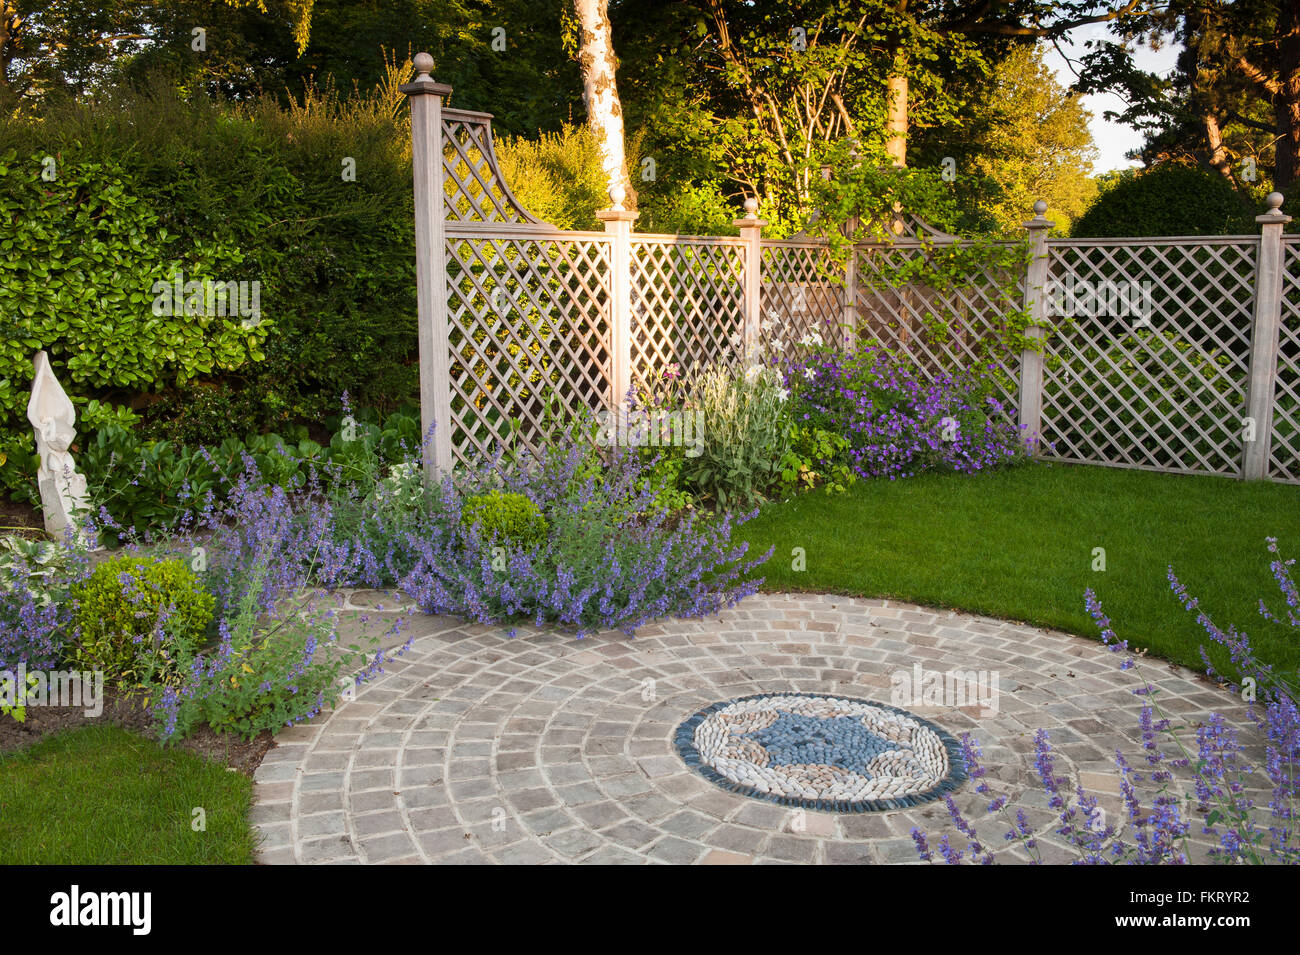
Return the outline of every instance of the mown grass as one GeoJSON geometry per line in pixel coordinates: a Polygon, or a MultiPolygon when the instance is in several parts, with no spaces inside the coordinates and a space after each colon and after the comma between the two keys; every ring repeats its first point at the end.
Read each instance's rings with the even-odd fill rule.
{"type": "Polygon", "coordinates": [[[1300,487],[1211,477],[1176,476],[1126,470],[1036,463],[981,475],[927,475],[898,481],[862,480],[840,497],[813,493],[769,505],[739,533],[761,552],[774,545],[774,556],[759,570],[767,590],[819,591],[899,599],[932,606],[955,608],[1096,637],[1096,630],[1084,608],[1084,588],[1093,587],[1120,637],[1167,659],[1202,669],[1197,648],[1209,639],[1171,593],[1166,575],[1170,565],[1219,625],[1233,624],[1250,634],[1263,659],[1293,672],[1300,664],[1300,634],[1263,620],[1258,611],[1261,596],[1276,610],[1283,604],[1270,570],[1265,538],[1278,537],[1284,557],[1300,556],[1300,487]],[[806,552],[806,571],[793,570],[792,551],[799,546],[806,552]],[[1105,571],[1093,570],[1095,548],[1105,548],[1105,571]]]}
{"type": "Polygon", "coordinates": [[[108,725],[79,727],[46,737],[29,748],[0,757],[0,862],[7,864],[246,864],[252,862],[255,840],[246,817],[251,800],[251,780],[192,754],[162,748],[154,741],[108,725]],[[202,809],[205,829],[197,829],[198,809],[202,809]]]}

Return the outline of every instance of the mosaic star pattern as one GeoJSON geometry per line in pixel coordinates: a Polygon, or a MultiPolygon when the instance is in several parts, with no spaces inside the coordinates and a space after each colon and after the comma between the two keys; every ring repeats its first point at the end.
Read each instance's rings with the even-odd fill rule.
{"type": "Polygon", "coordinates": [[[794,693],[760,695],[714,704],[680,725],[675,741],[682,758],[706,777],[730,790],[787,805],[823,810],[856,812],[903,808],[937,798],[965,779],[955,739],[929,722],[892,707],[850,698],[794,693]]]}

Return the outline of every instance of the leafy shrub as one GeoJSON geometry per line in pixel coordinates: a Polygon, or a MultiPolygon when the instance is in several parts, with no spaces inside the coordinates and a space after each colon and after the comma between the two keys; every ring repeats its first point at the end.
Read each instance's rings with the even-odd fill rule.
{"type": "Polygon", "coordinates": [[[809,490],[820,486],[828,493],[842,493],[856,481],[856,476],[846,463],[850,444],[847,438],[821,428],[794,426],[791,445],[782,463],[781,479],[784,491],[809,490]]]}
{"type": "Polygon", "coordinates": [[[214,598],[204,590],[195,574],[180,560],[121,556],[105,561],[73,589],[75,640],[71,658],[80,669],[101,671],[124,687],[141,688],[151,684],[174,685],[183,677],[179,665],[187,649],[200,645],[213,618],[214,598]]]}
{"type": "Polygon", "coordinates": [[[150,194],[116,160],[90,160],[40,152],[19,158],[15,149],[0,152],[0,216],[18,224],[0,250],[0,315],[7,316],[0,340],[0,448],[30,445],[31,435],[24,416],[32,370],[32,354],[43,347],[69,394],[123,389],[140,391],[162,380],[180,381],[233,368],[262,357],[261,347],[272,323],[244,329],[240,317],[153,316],[153,283],[183,272],[186,280],[234,280],[244,278],[244,255],[231,244],[210,240],[183,244],[163,224],[158,206],[142,197],[150,194]],[[54,180],[42,179],[47,157],[56,163],[54,180]]]}
{"type": "Polygon", "coordinates": [[[691,235],[735,235],[734,220],[743,215],[743,211],[723,197],[715,183],[682,183],[674,181],[673,188],[664,190],[647,189],[640,194],[638,228],[644,231],[691,235]]]}
{"type": "MultiPolygon", "coordinates": [[[[250,387],[237,387],[229,382],[194,381],[174,389],[144,410],[138,432],[143,440],[165,440],[182,445],[216,445],[228,438],[242,439],[246,435],[264,430],[269,423],[274,431],[288,426],[287,408],[274,409],[275,396],[250,387]]],[[[86,431],[93,431],[94,425],[83,417],[79,420],[86,431]]]]}
{"type": "Polygon", "coordinates": [[[793,415],[798,424],[844,437],[848,443],[845,457],[832,459],[831,464],[845,464],[861,477],[905,477],[931,469],[973,472],[1024,458],[1028,441],[993,395],[993,380],[978,374],[938,374],[928,379],[909,361],[899,360],[878,349],[862,347],[848,355],[826,348],[809,348],[807,358],[790,360],[784,370],[792,393],[793,415]]]}
{"type": "Polygon", "coordinates": [[[0,205],[15,225],[13,245],[0,253],[0,433],[0,451],[15,446],[31,451],[31,432],[16,411],[25,400],[32,352],[43,345],[74,402],[89,397],[121,403],[162,394],[167,405],[153,417],[149,437],[212,444],[253,431],[284,430],[293,421],[322,419],[343,390],[386,410],[414,395],[417,371],[409,135],[388,91],[342,99],[320,90],[287,105],[268,98],[224,105],[159,88],[115,91],[90,103],[69,103],[33,121],[15,120],[0,129],[0,205]],[[150,312],[152,282],[179,267],[187,279],[259,280],[263,322],[249,330],[230,320],[156,319],[150,312]],[[200,378],[219,394],[239,396],[226,420],[192,383],[200,378]],[[200,407],[172,431],[158,423],[191,402],[200,407]],[[355,159],[360,174],[351,182],[339,175],[341,156],[355,159]],[[47,155],[56,160],[56,180],[41,180],[47,155]]]}
{"type": "Polygon", "coordinates": [[[498,159],[506,183],[525,209],[544,221],[566,230],[588,230],[600,228],[595,212],[610,205],[606,189],[606,178],[602,169],[600,145],[588,126],[565,123],[558,133],[543,133],[535,140],[508,138],[498,144],[498,159]]]}
{"type": "Polygon", "coordinates": [[[685,484],[697,493],[713,498],[720,507],[756,501],[780,483],[782,467],[791,442],[791,423],[787,392],[777,371],[755,364],[739,374],[719,364],[702,369],[689,391],[685,410],[700,413],[704,439],[698,455],[684,457],[682,473],[685,484]]]}
{"type": "Polygon", "coordinates": [[[1256,231],[1252,202],[1219,173],[1199,167],[1170,163],[1163,163],[1121,179],[1101,194],[1073,224],[1071,235],[1075,237],[1099,237],[1252,234],[1256,231]]]}
{"type": "Polygon", "coordinates": [[[466,529],[477,527],[484,541],[511,542],[523,547],[532,547],[545,540],[550,526],[531,499],[521,494],[495,491],[466,497],[462,509],[462,524],[466,529]]]}

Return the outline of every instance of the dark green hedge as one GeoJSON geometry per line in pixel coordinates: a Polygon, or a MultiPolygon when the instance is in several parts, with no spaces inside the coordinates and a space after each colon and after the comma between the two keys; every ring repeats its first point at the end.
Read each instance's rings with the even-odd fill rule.
{"type": "Polygon", "coordinates": [[[206,442],[297,422],[310,424],[337,410],[340,393],[349,392],[354,403],[390,410],[415,395],[417,379],[413,226],[409,141],[402,98],[389,91],[345,101],[324,93],[286,109],[268,100],[234,107],[187,100],[163,91],[94,106],[69,104],[51,109],[37,122],[11,121],[0,127],[0,342],[0,454],[8,452],[10,472],[0,466],[0,484],[13,484],[12,463],[25,458],[33,437],[24,416],[33,352],[45,347],[67,391],[83,409],[82,431],[115,416],[101,406],[131,406],[145,415],[137,429],[206,442]],[[152,282],[179,267],[188,279],[261,281],[261,324],[251,330],[233,320],[154,316],[152,282]],[[344,180],[344,160],[355,160],[356,181],[344,180]]]}
{"type": "Polygon", "coordinates": [[[1255,204],[1219,173],[1198,167],[1165,163],[1123,178],[1115,185],[1102,193],[1074,224],[1070,235],[1076,237],[1106,237],[1253,234],[1257,229],[1255,204]]]}

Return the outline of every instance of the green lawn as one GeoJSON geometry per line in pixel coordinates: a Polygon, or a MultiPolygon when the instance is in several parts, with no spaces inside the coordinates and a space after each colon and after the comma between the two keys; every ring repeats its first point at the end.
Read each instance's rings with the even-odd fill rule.
{"type": "Polygon", "coordinates": [[[107,724],[80,728],[49,736],[23,751],[0,757],[0,864],[242,864],[252,862],[255,841],[246,818],[251,799],[251,781],[242,775],[188,753],[164,749],[152,741],[107,724]],[[204,809],[207,831],[194,831],[195,808],[204,809]]]}
{"type": "Polygon", "coordinates": [[[1084,588],[1094,588],[1120,637],[1165,657],[1201,670],[1197,647],[1208,640],[1171,594],[1165,575],[1170,564],[1220,625],[1233,624],[1250,634],[1264,659],[1293,671],[1300,665],[1300,635],[1262,620],[1257,611],[1261,596],[1277,611],[1283,602],[1269,571],[1265,537],[1278,537],[1284,556],[1300,556],[1300,487],[1208,477],[1174,476],[1127,470],[1038,463],[981,475],[929,475],[897,481],[861,480],[844,495],[807,494],[767,507],[740,531],[760,552],[775,544],[774,557],[756,572],[766,577],[765,589],[817,591],[896,598],[932,606],[950,607],[1096,637],[1096,630],[1084,608],[1084,588]],[[806,550],[806,571],[792,570],[792,548],[806,550]],[[1105,571],[1093,571],[1093,549],[1105,549],[1105,571]]]}

